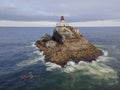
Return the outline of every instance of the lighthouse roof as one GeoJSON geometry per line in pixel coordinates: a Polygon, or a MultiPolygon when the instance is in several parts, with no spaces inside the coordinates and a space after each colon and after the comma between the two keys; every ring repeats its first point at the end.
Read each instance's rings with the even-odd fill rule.
{"type": "Polygon", "coordinates": [[[64,20],[64,16],[61,16],[61,20],[64,20]]]}

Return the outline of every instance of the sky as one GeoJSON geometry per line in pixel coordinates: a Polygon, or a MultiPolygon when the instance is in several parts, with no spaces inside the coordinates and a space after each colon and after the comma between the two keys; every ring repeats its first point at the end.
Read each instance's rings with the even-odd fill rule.
{"type": "Polygon", "coordinates": [[[31,26],[29,25],[38,26],[44,26],[44,24],[51,25],[55,25],[55,23],[59,21],[60,17],[60,16],[64,16],[66,21],[72,23],[73,25],[77,23],[77,25],[78,25],[82,24],[84,27],[84,24],[89,25],[99,25],[103,26],[105,25],[112,26],[110,25],[116,26],[120,26],[120,0],[0,0],[0,26],[15,26],[13,25],[20,26],[31,26]]]}

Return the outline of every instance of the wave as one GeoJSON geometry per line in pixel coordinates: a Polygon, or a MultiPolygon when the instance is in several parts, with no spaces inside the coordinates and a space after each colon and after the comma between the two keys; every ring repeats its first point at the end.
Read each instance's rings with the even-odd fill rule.
{"type": "Polygon", "coordinates": [[[48,62],[45,63],[45,64],[47,68],[45,69],[48,71],[52,71],[58,69],[56,70],[61,70],[62,69],[61,66],[54,63],[48,62]]]}
{"type": "Polygon", "coordinates": [[[106,51],[102,49],[101,49],[104,54],[104,56],[108,56],[108,51],[106,51]]]}
{"type": "MultiPolygon", "coordinates": [[[[41,52],[36,54],[41,55],[39,57],[35,57],[34,59],[24,60],[21,62],[17,64],[17,66],[22,67],[31,66],[29,65],[38,64],[36,63],[40,62],[44,63],[44,55],[42,55],[44,53],[41,52]]],[[[36,50],[35,52],[37,52],[36,50]]]]}
{"type": "MultiPolygon", "coordinates": [[[[37,64],[39,62],[43,64],[45,61],[44,62],[45,55],[44,57],[43,52],[40,52],[38,48],[35,46],[35,42],[32,42],[32,45],[29,45],[34,48],[34,51],[32,53],[33,57],[30,58],[32,59],[27,60],[23,60],[23,61],[17,64],[17,66],[22,67],[29,66],[35,64],[37,64]],[[36,56],[37,54],[37,58],[36,56]]],[[[31,53],[31,52],[30,51],[30,53],[31,53]]]]}
{"type": "MultiPolygon", "coordinates": [[[[62,69],[61,66],[54,63],[48,62],[46,63],[47,69],[48,71],[52,71],[52,70],[61,68],[63,71],[67,73],[74,72],[76,70],[82,69],[82,65],[83,66],[90,64],[89,62],[81,61],[77,64],[74,64],[76,63],[72,61],[68,61],[64,68],[62,69]]],[[[99,57],[96,61],[92,61],[91,65],[93,62],[97,62],[109,59],[107,56],[108,54],[108,52],[104,50],[102,50],[104,54],[104,55],[99,57]]]]}
{"type": "Polygon", "coordinates": [[[118,84],[117,78],[118,80],[117,73],[117,72],[113,70],[115,69],[113,69],[105,64],[104,61],[106,62],[107,61],[110,59],[114,59],[112,57],[108,57],[108,52],[104,50],[102,50],[104,54],[105,55],[101,56],[97,59],[97,61],[88,62],[82,61],[80,61],[80,62],[76,64],[76,63],[72,61],[68,61],[64,68],[61,68],[61,66],[51,63],[50,62],[46,63],[47,69],[49,71],[51,71],[57,69],[63,71],[61,72],[70,73],[79,72],[83,72],[82,74],[92,75],[96,77],[93,78],[101,79],[99,78],[106,79],[114,79],[116,84],[117,82],[118,84]]]}
{"type": "Polygon", "coordinates": [[[71,61],[67,62],[67,64],[64,69],[64,71],[68,73],[73,72],[76,70],[82,70],[84,68],[88,67],[89,65],[92,66],[92,65],[95,66],[99,66],[99,63],[105,63],[100,61],[104,61],[107,60],[112,57],[106,57],[108,56],[108,52],[104,50],[102,50],[104,54],[105,55],[103,55],[99,57],[98,58],[96,61],[88,62],[83,61],[79,61],[78,65],[77,63],[76,65],[75,62],[71,61]]]}
{"type": "Polygon", "coordinates": [[[113,59],[112,57],[108,57],[108,52],[104,50],[102,50],[104,54],[104,55],[99,57],[96,61],[88,62],[81,61],[78,63],[77,64],[71,61],[67,62],[67,63],[64,68],[60,68],[62,67],[54,63],[49,62],[45,62],[44,60],[45,56],[44,57],[43,52],[40,52],[38,48],[34,45],[34,41],[32,44],[32,48],[33,46],[36,50],[32,52],[35,54],[39,55],[39,57],[33,60],[29,60],[29,61],[27,60],[22,62],[18,64],[18,66],[22,66],[22,67],[24,66],[34,64],[39,62],[37,61],[42,61],[43,63],[46,67],[46,71],[50,71],[59,70],[66,73],[82,72],[84,72],[83,74],[91,75],[95,76],[95,78],[111,79],[115,79],[119,78],[117,76],[117,72],[112,69],[112,68],[108,66],[103,62],[109,61],[109,59],[113,59]]]}
{"type": "Polygon", "coordinates": [[[30,46],[37,48],[35,45],[35,42],[30,42],[33,44],[30,46]]]}
{"type": "Polygon", "coordinates": [[[42,56],[44,52],[42,50],[41,52],[38,50],[32,52],[35,54],[39,54],[38,55],[42,56]]]}
{"type": "Polygon", "coordinates": [[[30,45],[24,47],[33,47],[34,49],[38,49],[35,44],[35,42],[30,42],[30,45]]]}

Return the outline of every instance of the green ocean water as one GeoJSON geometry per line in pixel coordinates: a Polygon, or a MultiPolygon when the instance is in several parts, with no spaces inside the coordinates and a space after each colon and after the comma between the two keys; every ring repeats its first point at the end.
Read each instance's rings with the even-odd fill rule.
{"type": "Polygon", "coordinates": [[[120,90],[120,28],[118,27],[81,27],[80,29],[80,33],[84,36],[91,42],[99,48],[104,51],[104,55],[98,58],[97,61],[93,61],[92,63],[84,62],[82,61],[77,64],[73,62],[68,62],[66,66],[62,68],[58,65],[49,62],[45,63],[44,61],[44,57],[43,52],[39,52],[37,48],[34,46],[34,42],[40,38],[44,33],[47,33],[52,34],[52,32],[53,28],[44,28],[36,27],[38,28],[32,27],[34,28],[25,27],[27,28],[13,27],[1,27],[0,30],[0,90],[120,90]],[[29,78],[21,81],[20,77],[24,75],[30,75],[28,74],[32,72],[33,78],[29,78]]]}

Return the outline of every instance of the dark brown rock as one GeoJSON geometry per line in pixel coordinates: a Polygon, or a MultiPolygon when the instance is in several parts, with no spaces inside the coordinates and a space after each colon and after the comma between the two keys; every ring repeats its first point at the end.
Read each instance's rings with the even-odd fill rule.
{"type": "Polygon", "coordinates": [[[52,62],[60,65],[63,66],[67,63],[67,61],[71,60],[77,63],[80,61],[86,61],[91,62],[92,60],[96,60],[99,56],[103,55],[103,52],[97,48],[87,40],[74,28],[70,26],[69,26],[65,23],[65,25],[64,24],[62,20],[62,26],[60,26],[60,25],[55,27],[54,31],[52,36],[47,35],[47,34],[42,37],[43,38],[39,40],[34,44],[41,50],[39,51],[44,51],[45,57],[45,61],[50,62],[52,62]],[[64,26],[66,25],[68,26],[64,26]]]}

